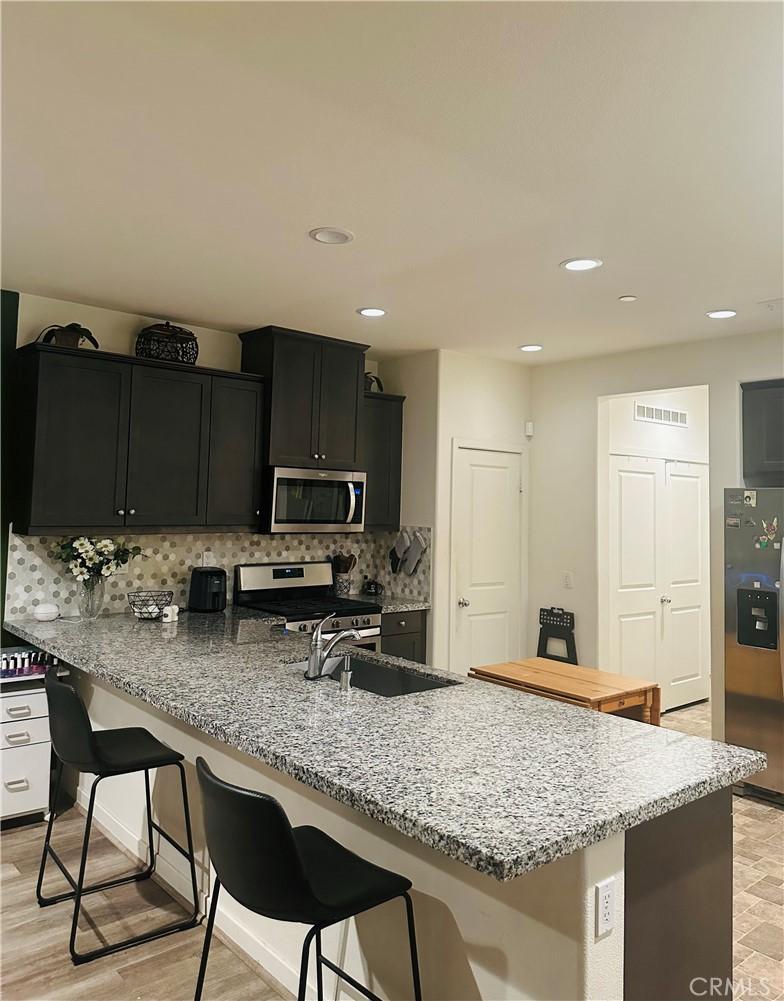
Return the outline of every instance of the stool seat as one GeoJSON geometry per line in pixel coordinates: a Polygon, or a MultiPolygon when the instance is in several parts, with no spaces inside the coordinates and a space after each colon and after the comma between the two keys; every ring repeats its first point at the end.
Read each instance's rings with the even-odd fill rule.
{"type": "Polygon", "coordinates": [[[164,744],[144,728],[133,727],[94,731],[96,758],[95,766],[90,770],[102,775],[109,775],[173,765],[183,760],[183,755],[164,744]]]}
{"type": "Polygon", "coordinates": [[[403,876],[383,868],[355,854],[334,840],[318,828],[310,826],[292,828],[298,853],[314,895],[324,907],[319,912],[300,919],[307,923],[334,923],[403,895],[412,887],[411,881],[403,876]]]}

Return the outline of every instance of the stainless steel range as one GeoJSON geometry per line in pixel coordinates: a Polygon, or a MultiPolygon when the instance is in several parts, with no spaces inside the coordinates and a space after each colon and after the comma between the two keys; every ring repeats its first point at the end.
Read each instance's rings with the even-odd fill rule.
{"type": "Polygon", "coordinates": [[[272,563],[235,565],[234,570],[234,605],[251,608],[284,617],[288,630],[310,634],[327,615],[333,616],[321,632],[326,640],[341,630],[354,628],[360,633],[360,640],[346,641],[366,649],[380,651],[381,619],[381,607],[369,600],[335,597],[332,591],[332,567],[330,561],[272,563]]]}

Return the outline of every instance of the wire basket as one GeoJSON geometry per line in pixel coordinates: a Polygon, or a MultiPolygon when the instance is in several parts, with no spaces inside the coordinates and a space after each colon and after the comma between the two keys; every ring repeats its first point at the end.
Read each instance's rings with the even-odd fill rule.
{"type": "Polygon", "coordinates": [[[154,324],[141,330],[137,336],[135,348],[136,356],[149,359],[178,362],[193,365],[197,361],[199,350],[197,338],[191,331],[167,322],[160,324],[154,324]]]}
{"type": "Polygon", "coordinates": [[[132,591],[127,596],[129,604],[137,618],[142,619],[153,620],[160,617],[164,608],[173,603],[174,591],[146,590],[132,591]]]}

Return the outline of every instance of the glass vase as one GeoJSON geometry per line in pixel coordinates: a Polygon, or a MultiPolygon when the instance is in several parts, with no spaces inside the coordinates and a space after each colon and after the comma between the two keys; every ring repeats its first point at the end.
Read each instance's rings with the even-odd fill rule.
{"type": "Polygon", "coordinates": [[[105,591],[105,582],[103,578],[97,578],[83,582],[78,597],[78,601],[80,616],[85,619],[94,619],[98,617],[103,606],[105,591]]]}

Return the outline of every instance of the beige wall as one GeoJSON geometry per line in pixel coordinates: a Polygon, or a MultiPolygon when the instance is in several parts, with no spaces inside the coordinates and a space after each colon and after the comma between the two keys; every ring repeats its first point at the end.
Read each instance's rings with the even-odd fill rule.
{"type": "MultiPolygon", "coordinates": [[[[66,324],[75,321],[90,329],[102,350],[130,355],[134,354],[135,336],[144,327],[161,319],[76,303],[20,293],[17,344],[21,345],[35,340],[43,328],[52,324],[66,324]]],[[[240,371],[241,344],[236,334],[194,326],[184,321],[179,323],[196,334],[199,344],[198,366],[234,371],[240,371]]]]}
{"type": "Polygon", "coordinates": [[[533,368],[531,378],[531,410],[537,427],[531,450],[531,489],[529,577],[529,650],[536,642],[538,608],[557,604],[575,611],[578,655],[582,664],[595,664],[597,641],[596,499],[597,495],[597,397],[605,395],[707,383],[710,394],[712,685],[715,736],[723,737],[723,489],[741,483],[740,382],[784,376],[784,339],[780,331],[637,351],[533,368]],[[560,571],[574,571],[574,590],[562,589],[560,571]]]}
{"type": "Polygon", "coordinates": [[[379,370],[386,392],[407,396],[404,406],[401,524],[435,527],[436,492],[435,474],[437,443],[439,351],[424,351],[379,362],[379,370]]]}

